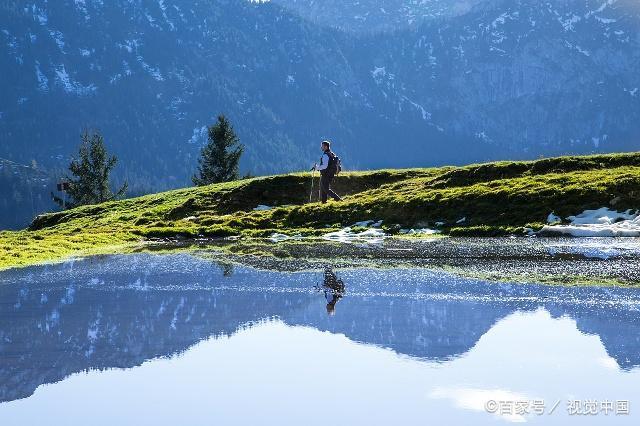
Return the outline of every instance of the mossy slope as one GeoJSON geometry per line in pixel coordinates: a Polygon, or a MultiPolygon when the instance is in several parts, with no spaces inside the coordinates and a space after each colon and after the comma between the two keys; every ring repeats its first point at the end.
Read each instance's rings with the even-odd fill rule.
{"type": "Polygon", "coordinates": [[[250,179],[204,187],[184,189],[43,215],[35,219],[28,230],[0,233],[0,268],[34,263],[73,255],[122,251],[143,243],[154,237],[218,237],[234,235],[265,236],[277,231],[291,234],[316,235],[365,219],[382,219],[391,233],[398,226],[432,226],[436,222],[444,222],[444,232],[452,234],[494,235],[507,232],[520,232],[524,226],[540,227],[551,210],[563,217],[588,209],[609,206],[621,210],[640,208],[640,153],[574,157],[563,157],[527,162],[499,162],[458,167],[344,173],[336,180],[336,191],[346,196],[344,202],[326,204],[308,203],[311,181],[309,172],[250,179]],[[277,207],[266,211],[252,211],[259,203],[277,207]],[[456,224],[464,216],[464,223],[456,224]]]}

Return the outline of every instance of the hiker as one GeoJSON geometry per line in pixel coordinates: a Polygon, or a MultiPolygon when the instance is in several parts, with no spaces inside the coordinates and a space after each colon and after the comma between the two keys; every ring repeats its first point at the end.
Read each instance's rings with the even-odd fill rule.
{"type": "Polygon", "coordinates": [[[334,178],[341,170],[341,163],[339,157],[332,152],[330,147],[331,145],[330,141],[326,140],[321,142],[321,147],[323,154],[320,160],[320,164],[315,164],[312,170],[316,170],[320,171],[320,198],[322,203],[327,203],[328,194],[337,201],[341,201],[343,199],[331,189],[331,184],[334,178]]]}

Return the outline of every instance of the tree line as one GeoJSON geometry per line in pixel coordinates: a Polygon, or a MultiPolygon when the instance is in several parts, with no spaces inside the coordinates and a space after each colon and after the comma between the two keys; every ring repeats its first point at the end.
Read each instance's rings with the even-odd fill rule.
{"type": "MultiPolygon", "coordinates": [[[[76,157],[72,158],[68,168],[70,173],[58,185],[58,191],[63,192],[63,196],[57,196],[52,191],[51,196],[56,203],[64,209],[90,204],[97,204],[122,198],[125,194],[127,189],[127,182],[115,191],[111,191],[110,176],[118,161],[117,157],[109,154],[103,137],[98,130],[86,130],[82,133],[80,146],[76,157]]],[[[239,179],[239,162],[245,148],[241,143],[228,119],[223,115],[219,115],[215,124],[208,127],[207,142],[201,151],[198,161],[197,171],[191,179],[195,186],[202,186],[239,179]]]]}

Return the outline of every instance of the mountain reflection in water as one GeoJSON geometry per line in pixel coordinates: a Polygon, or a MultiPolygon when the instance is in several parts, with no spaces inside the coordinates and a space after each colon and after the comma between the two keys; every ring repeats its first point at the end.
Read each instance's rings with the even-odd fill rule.
{"type": "Polygon", "coordinates": [[[57,382],[77,372],[133,367],[155,358],[173,356],[210,337],[230,336],[253,325],[273,320],[291,326],[303,326],[346,336],[350,341],[388,348],[399,354],[440,363],[451,362],[468,352],[499,321],[517,312],[536,312],[543,308],[553,318],[567,317],[574,321],[579,332],[599,337],[607,353],[623,371],[640,366],[640,298],[633,290],[616,288],[570,288],[533,285],[488,283],[420,269],[369,270],[361,269],[332,271],[347,287],[335,315],[327,315],[326,299],[314,289],[322,284],[324,271],[284,273],[219,264],[191,255],[141,255],[107,256],[60,264],[0,272],[0,402],[29,397],[42,384],[57,382]]]}

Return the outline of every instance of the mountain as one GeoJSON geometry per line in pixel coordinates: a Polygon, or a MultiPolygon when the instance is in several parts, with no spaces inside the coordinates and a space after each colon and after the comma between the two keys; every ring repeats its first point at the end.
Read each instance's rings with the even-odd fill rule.
{"type": "Polygon", "coordinates": [[[295,12],[304,18],[322,25],[338,28],[349,31],[371,33],[418,26],[425,21],[439,18],[443,18],[465,14],[478,4],[487,0],[361,0],[357,1],[323,0],[270,0],[295,12]]]}
{"type": "Polygon", "coordinates": [[[473,140],[484,147],[498,147],[505,157],[535,156],[576,152],[632,150],[637,148],[640,137],[640,75],[634,71],[640,67],[640,14],[637,2],[612,0],[605,2],[567,0],[547,3],[543,7],[535,0],[497,0],[484,3],[469,13],[441,22],[425,24],[415,32],[405,32],[396,37],[378,35],[363,42],[358,48],[369,52],[366,56],[372,59],[362,65],[359,75],[369,74],[375,80],[378,90],[370,92],[377,110],[396,116],[403,109],[418,109],[427,124],[434,125],[450,138],[473,140]]]}
{"type": "MultiPolygon", "coordinates": [[[[212,123],[215,115],[224,111],[236,123],[239,135],[248,146],[245,169],[255,173],[295,168],[310,162],[308,140],[343,127],[335,109],[346,103],[342,92],[327,86],[328,80],[350,81],[349,68],[333,35],[314,31],[299,19],[286,15],[271,5],[258,6],[242,1],[171,2],[167,1],[65,1],[56,2],[3,2],[0,29],[4,40],[1,65],[4,72],[0,130],[1,139],[9,142],[0,147],[0,156],[27,163],[36,158],[42,164],[65,164],[79,142],[79,134],[83,127],[99,128],[120,160],[119,173],[135,184],[153,188],[185,185],[195,169],[196,156],[205,136],[205,126],[212,123]],[[334,52],[330,61],[323,61],[326,51],[334,52]]],[[[354,105],[344,109],[358,110],[354,105]]]]}
{"type": "Polygon", "coordinates": [[[0,66],[4,77],[0,83],[0,157],[23,165],[35,162],[44,170],[63,170],[77,147],[82,128],[100,128],[111,151],[119,157],[114,185],[126,179],[137,194],[188,185],[207,129],[220,112],[229,116],[246,148],[241,171],[262,174],[305,169],[316,160],[319,139],[331,138],[347,169],[455,164],[505,158],[533,158],[544,155],[635,150],[640,136],[640,18],[635,0],[556,0],[542,4],[533,0],[507,0],[410,2],[372,1],[323,2],[283,0],[261,3],[238,0],[114,0],[6,1],[0,3],[0,66]],[[362,10],[370,12],[358,27],[362,10]]]}
{"type": "Polygon", "coordinates": [[[19,164],[0,158],[0,225],[9,228],[18,228],[23,226],[26,218],[33,217],[40,212],[53,209],[54,205],[49,195],[54,181],[48,173],[39,169],[35,163],[30,166],[19,164]]]}

